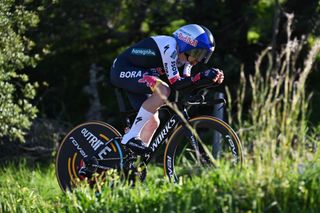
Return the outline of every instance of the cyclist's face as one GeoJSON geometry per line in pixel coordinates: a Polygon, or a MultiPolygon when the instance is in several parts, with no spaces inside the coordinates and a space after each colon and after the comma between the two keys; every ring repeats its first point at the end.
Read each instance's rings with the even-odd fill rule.
{"type": "Polygon", "coordinates": [[[197,60],[197,59],[191,56],[188,56],[187,58],[188,62],[192,65],[195,65],[200,62],[198,61],[197,60]]]}
{"type": "Polygon", "coordinates": [[[196,65],[196,64],[200,62],[198,61],[193,57],[191,56],[187,56],[183,53],[180,53],[179,56],[180,61],[187,61],[192,65],[196,65]]]}

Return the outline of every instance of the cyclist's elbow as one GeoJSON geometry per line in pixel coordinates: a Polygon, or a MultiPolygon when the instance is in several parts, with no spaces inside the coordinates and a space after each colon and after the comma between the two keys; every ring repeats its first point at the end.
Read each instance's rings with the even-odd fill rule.
{"type": "Polygon", "coordinates": [[[172,86],[174,89],[180,91],[178,90],[182,90],[191,86],[193,83],[190,77],[186,77],[188,78],[182,78],[177,81],[173,84],[172,85],[172,86]]]}

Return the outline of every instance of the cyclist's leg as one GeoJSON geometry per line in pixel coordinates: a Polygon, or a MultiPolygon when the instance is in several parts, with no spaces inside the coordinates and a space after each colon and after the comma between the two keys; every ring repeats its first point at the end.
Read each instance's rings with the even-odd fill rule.
{"type": "Polygon", "coordinates": [[[150,118],[142,129],[141,132],[140,137],[143,142],[144,142],[148,147],[150,143],[153,136],[160,124],[160,121],[158,115],[159,114],[158,111],[154,114],[154,116],[150,118]]]}
{"type": "MultiPolygon", "coordinates": [[[[151,87],[151,89],[153,93],[142,105],[143,108],[150,112],[154,113],[163,105],[170,94],[170,88],[166,83],[162,81],[158,78],[154,79],[150,79],[150,81],[155,81],[157,82],[152,84],[157,84],[153,87],[151,87]]],[[[153,76],[147,76],[150,77],[155,77],[153,76]]]]}
{"type": "MultiPolygon", "coordinates": [[[[160,121],[158,115],[158,110],[146,123],[142,129],[141,132],[140,137],[143,142],[148,146],[156,130],[159,126],[160,125],[160,121]]],[[[128,98],[133,109],[139,111],[139,110],[143,103],[150,95],[145,95],[129,92],[128,93],[128,98]]]]}
{"type": "Polygon", "coordinates": [[[140,94],[127,91],[125,92],[127,92],[127,96],[131,106],[134,110],[139,111],[140,108],[146,99],[147,99],[152,95],[150,94],[140,94]]]}
{"type": "Polygon", "coordinates": [[[130,130],[123,138],[122,143],[126,144],[132,140],[133,144],[139,149],[144,149],[144,145],[140,139],[141,130],[145,125],[147,121],[154,117],[154,115],[160,106],[164,103],[166,98],[169,96],[170,92],[169,86],[165,82],[161,81],[158,77],[154,75],[154,71],[153,71],[139,67],[135,67],[122,61],[117,60],[113,67],[111,71],[111,82],[116,86],[124,89],[129,92],[143,95],[150,94],[150,95],[142,104],[140,108],[137,116],[130,130]]]}
{"type": "Polygon", "coordinates": [[[134,151],[138,153],[142,153],[147,150],[146,146],[149,142],[155,131],[158,126],[155,115],[159,107],[160,107],[164,104],[165,100],[169,95],[170,91],[166,84],[156,77],[154,76],[145,76],[137,82],[141,83],[145,83],[153,92],[153,93],[149,98],[145,100],[140,108],[137,116],[129,132],[124,135],[122,143],[125,144],[131,148],[135,147],[134,151]],[[149,122],[148,127],[145,127],[147,122],[149,122]],[[142,137],[141,139],[141,133],[143,129],[142,137]]]}

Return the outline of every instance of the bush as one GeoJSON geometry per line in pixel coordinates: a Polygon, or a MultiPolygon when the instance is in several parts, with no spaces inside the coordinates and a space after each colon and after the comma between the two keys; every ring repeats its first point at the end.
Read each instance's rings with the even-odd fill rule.
{"type": "Polygon", "coordinates": [[[31,40],[27,38],[27,30],[31,29],[36,26],[39,21],[38,17],[35,12],[26,10],[26,7],[22,5],[17,5],[14,0],[5,0],[0,2],[0,48],[1,46],[0,58],[0,139],[5,137],[11,141],[14,140],[24,141],[24,136],[26,131],[31,125],[31,120],[36,117],[37,110],[35,106],[33,106],[31,102],[35,96],[37,84],[35,83],[30,83],[27,73],[23,73],[23,69],[28,66],[35,66],[38,59],[39,58],[37,54],[32,54],[31,51],[35,44],[31,40]]]}

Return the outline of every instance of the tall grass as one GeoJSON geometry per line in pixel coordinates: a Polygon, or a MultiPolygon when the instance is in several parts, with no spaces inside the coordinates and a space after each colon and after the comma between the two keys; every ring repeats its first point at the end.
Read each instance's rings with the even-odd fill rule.
{"type": "MultiPolygon", "coordinates": [[[[228,112],[229,122],[239,127],[239,134],[242,141],[247,149],[247,158],[253,162],[258,167],[270,167],[270,164],[278,164],[285,169],[288,165],[295,166],[310,158],[310,150],[305,148],[315,143],[308,136],[311,130],[308,123],[310,94],[307,94],[305,89],[306,81],[312,69],[312,65],[320,51],[320,39],[317,40],[310,50],[303,67],[297,67],[297,61],[305,43],[305,39],[299,40],[296,38],[292,39],[291,25],[293,19],[293,15],[287,14],[288,21],[287,28],[287,43],[273,59],[271,49],[267,48],[260,54],[255,63],[255,69],[253,75],[245,76],[243,66],[241,72],[241,84],[235,102],[237,105],[237,115],[234,120],[231,114],[233,104],[229,104],[228,112]],[[250,104],[249,109],[244,109],[244,102],[249,100],[250,104]]],[[[229,91],[228,99],[233,100],[229,91]]]]}

